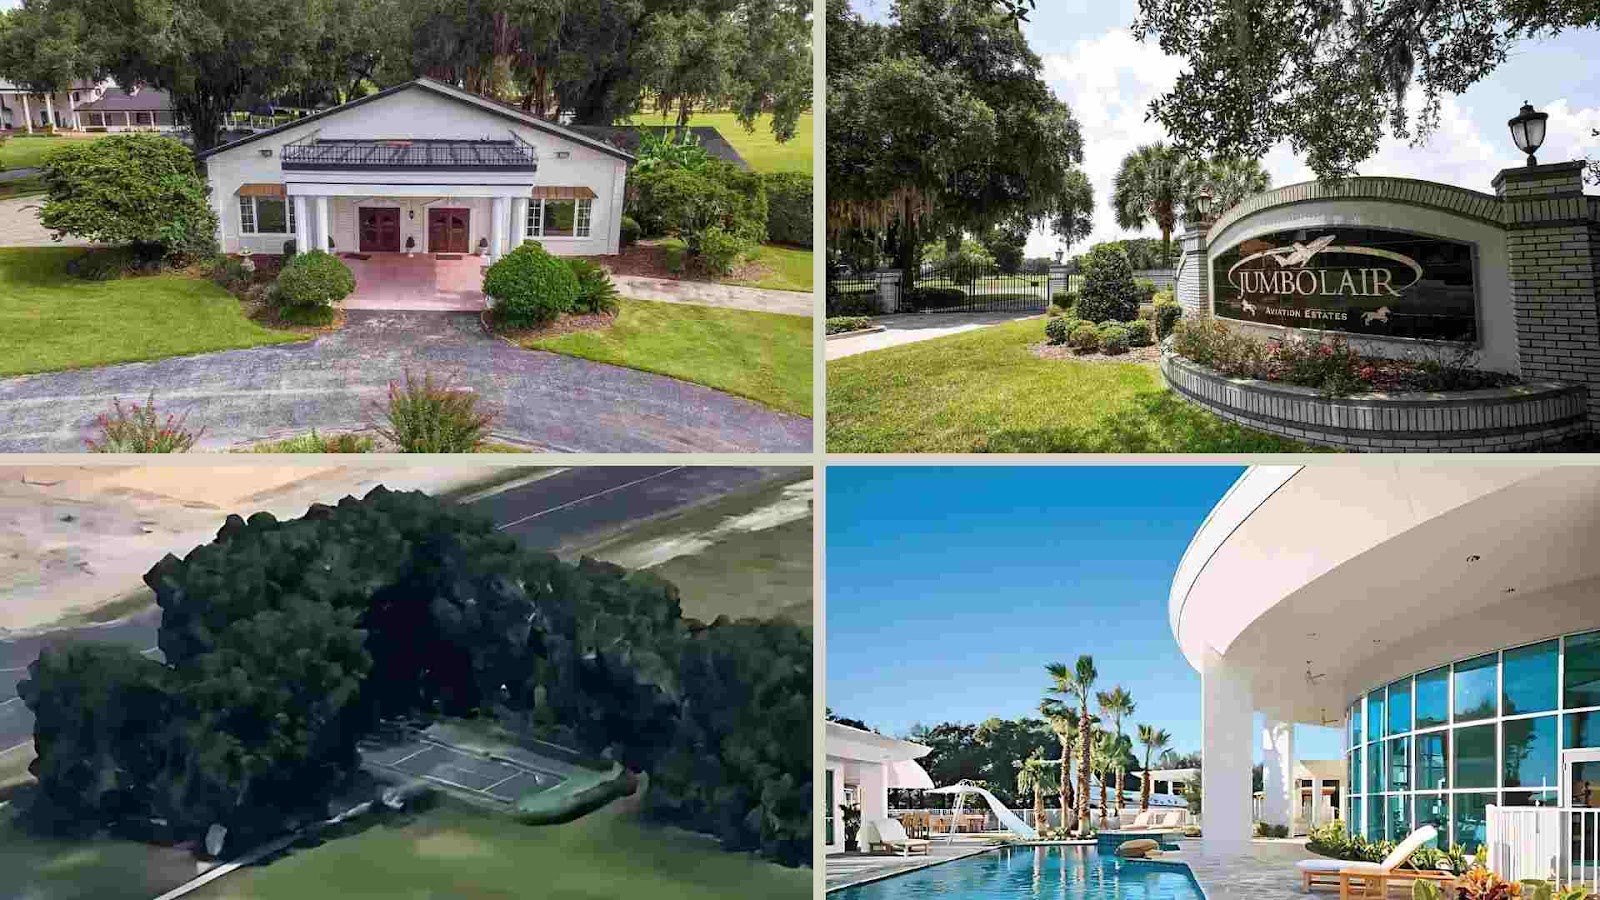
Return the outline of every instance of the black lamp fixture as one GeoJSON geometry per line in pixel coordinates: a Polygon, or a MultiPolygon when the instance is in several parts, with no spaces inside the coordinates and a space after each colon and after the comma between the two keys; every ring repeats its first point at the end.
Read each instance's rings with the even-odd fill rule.
{"type": "Polygon", "coordinates": [[[1064,250],[1059,248],[1054,252],[1055,263],[1058,265],[1062,263],[1064,254],[1064,250]]]}
{"type": "Polygon", "coordinates": [[[1527,165],[1531,167],[1538,164],[1534,155],[1545,139],[1548,114],[1544,112],[1538,112],[1526,101],[1520,109],[1519,114],[1507,121],[1514,141],[1519,150],[1527,154],[1527,165]]]}
{"type": "Polygon", "coordinates": [[[1213,198],[1209,190],[1203,189],[1195,195],[1195,201],[1196,209],[1199,214],[1202,221],[1209,218],[1213,198]]]}

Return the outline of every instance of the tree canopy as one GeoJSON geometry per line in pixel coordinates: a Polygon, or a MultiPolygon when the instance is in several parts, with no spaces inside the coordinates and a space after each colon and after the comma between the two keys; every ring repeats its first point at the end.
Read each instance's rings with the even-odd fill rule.
{"type": "Polygon", "coordinates": [[[964,233],[983,234],[993,227],[1025,235],[1038,224],[1057,223],[1066,234],[1080,234],[1086,213],[1084,184],[1073,177],[1083,156],[1079,128],[1069,109],[1044,84],[1040,59],[1029,47],[1014,14],[1019,7],[982,0],[895,0],[888,25],[869,22],[850,9],[847,0],[828,0],[828,151],[829,233],[868,232],[884,243],[902,268],[911,269],[922,244],[964,233]]]}
{"type": "Polygon", "coordinates": [[[1396,138],[1424,141],[1437,125],[1442,98],[1465,91],[1505,61],[1518,42],[1568,29],[1600,27],[1600,5],[1582,0],[1464,0],[1448,4],[1422,0],[1141,0],[1133,32],[1143,40],[1153,36],[1164,53],[1185,58],[1188,64],[1172,89],[1151,103],[1151,112],[1177,144],[1193,151],[1258,158],[1284,139],[1321,179],[1353,175],[1358,164],[1374,155],[1386,130],[1396,138]],[[1408,110],[1408,95],[1415,91],[1422,101],[1415,117],[1408,110]]]}

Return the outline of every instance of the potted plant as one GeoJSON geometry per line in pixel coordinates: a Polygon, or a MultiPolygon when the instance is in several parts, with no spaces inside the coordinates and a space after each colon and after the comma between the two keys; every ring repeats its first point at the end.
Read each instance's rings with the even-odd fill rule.
{"type": "Polygon", "coordinates": [[[859,803],[841,806],[841,819],[844,831],[845,845],[846,852],[855,852],[859,849],[858,844],[858,835],[861,823],[861,811],[859,803]]]}
{"type": "Polygon", "coordinates": [[[483,256],[487,253],[488,245],[488,241],[486,237],[480,237],[476,250],[477,255],[483,256]]]}
{"type": "Polygon", "coordinates": [[[412,257],[414,254],[415,240],[414,236],[408,236],[406,240],[406,252],[408,257],[412,257]]]}

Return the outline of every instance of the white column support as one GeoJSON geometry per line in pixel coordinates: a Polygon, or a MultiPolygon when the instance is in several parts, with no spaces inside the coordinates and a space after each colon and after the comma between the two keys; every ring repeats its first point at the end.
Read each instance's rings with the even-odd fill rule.
{"type": "Polygon", "coordinates": [[[1263,802],[1262,819],[1269,825],[1291,826],[1297,806],[1294,773],[1293,724],[1269,719],[1264,724],[1261,734],[1263,757],[1263,802]]]}
{"type": "Polygon", "coordinates": [[[317,242],[312,248],[325,251],[329,251],[329,239],[331,235],[329,224],[329,198],[324,195],[315,196],[316,221],[315,238],[317,242]]]}
{"type": "Polygon", "coordinates": [[[526,197],[517,197],[512,200],[511,207],[511,216],[509,229],[511,250],[525,242],[530,199],[526,197]]]}
{"type": "Polygon", "coordinates": [[[1202,824],[1204,839],[1212,845],[1246,844],[1252,836],[1253,701],[1251,688],[1246,675],[1208,646],[1202,660],[1202,824]]]}
{"type": "Polygon", "coordinates": [[[29,104],[29,96],[24,92],[21,96],[24,122],[26,126],[26,132],[31,135],[34,131],[31,123],[31,112],[29,104]]]}
{"type": "Polygon", "coordinates": [[[297,195],[290,198],[293,205],[295,220],[295,229],[296,251],[303,252],[311,248],[310,236],[312,223],[308,215],[309,211],[306,197],[302,195],[297,195]]]}
{"type": "Polygon", "coordinates": [[[53,98],[52,94],[46,92],[45,96],[47,117],[47,122],[53,130],[56,125],[56,119],[53,106],[53,98]]]}
{"type": "Polygon", "coordinates": [[[493,197],[492,206],[489,257],[491,263],[500,259],[505,254],[506,235],[509,213],[508,197],[493,197]]]}

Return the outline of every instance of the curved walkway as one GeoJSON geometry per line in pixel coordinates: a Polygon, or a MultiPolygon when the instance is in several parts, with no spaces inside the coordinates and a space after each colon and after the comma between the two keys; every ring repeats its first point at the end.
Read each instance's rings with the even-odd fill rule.
{"type": "Polygon", "coordinates": [[[635,275],[613,274],[613,280],[620,294],[625,297],[663,302],[720,307],[810,317],[814,316],[814,295],[810,292],[786,291],[700,281],[655,278],[635,275]]]}
{"type": "Polygon", "coordinates": [[[200,449],[221,449],[310,431],[352,430],[380,421],[388,384],[409,369],[419,378],[425,369],[476,391],[498,415],[495,436],[545,452],[807,452],[811,449],[813,420],[772,410],[755,402],[664,376],[544,352],[521,350],[483,332],[475,315],[455,313],[349,311],[344,329],[311,341],[0,380],[0,452],[81,452],[94,419],[120,397],[127,405],[155,391],[158,413],[187,413],[189,428],[204,426],[200,449]]]}

